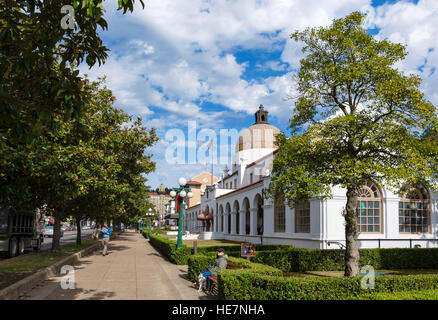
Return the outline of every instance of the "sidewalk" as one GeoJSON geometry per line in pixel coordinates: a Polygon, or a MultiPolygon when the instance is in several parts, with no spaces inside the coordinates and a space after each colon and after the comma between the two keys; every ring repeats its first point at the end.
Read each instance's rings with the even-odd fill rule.
{"type": "Polygon", "coordinates": [[[164,258],[138,233],[126,231],[120,234],[117,239],[110,242],[108,255],[103,257],[99,251],[93,255],[83,258],[79,264],[75,266],[75,289],[61,289],[61,276],[48,279],[41,285],[24,294],[20,299],[27,300],[100,300],[104,299],[137,300],[189,300],[210,299],[202,293],[198,293],[197,289],[187,278],[187,266],[180,266],[170,263],[164,258]]]}

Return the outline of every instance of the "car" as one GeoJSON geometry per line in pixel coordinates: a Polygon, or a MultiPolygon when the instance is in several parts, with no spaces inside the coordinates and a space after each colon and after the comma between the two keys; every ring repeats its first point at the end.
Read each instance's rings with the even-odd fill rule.
{"type": "MultiPolygon", "coordinates": [[[[44,227],[41,231],[43,233],[44,237],[53,237],[53,233],[54,231],[53,226],[48,226],[44,227]]],[[[63,231],[61,227],[61,237],[65,236],[64,235],[64,229],[63,231]]]]}
{"type": "Polygon", "coordinates": [[[65,231],[63,232],[68,231],[68,226],[64,225],[62,227],[61,225],[61,230],[65,231]]]}

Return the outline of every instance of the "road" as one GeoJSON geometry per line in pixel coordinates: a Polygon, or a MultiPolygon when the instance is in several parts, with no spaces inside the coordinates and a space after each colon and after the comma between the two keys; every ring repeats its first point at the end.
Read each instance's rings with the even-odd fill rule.
{"type": "MultiPolygon", "coordinates": [[[[77,232],[75,231],[65,231],[63,236],[60,240],[60,244],[62,245],[76,241],[77,232]]],[[[46,237],[45,237],[43,242],[41,246],[41,250],[43,250],[50,249],[52,245],[52,238],[46,237]]],[[[82,239],[90,238],[91,237],[94,230],[90,229],[91,230],[81,230],[81,235],[82,239]]],[[[26,252],[30,252],[33,250],[31,249],[26,249],[26,252]]]]}
{"type": "MultiPolygon", "coordinates": [[[[77,235],[76,231],[66,231],[60,241],[61,246],[62,245],[76,241],[76,237],[77,235]]],[[[52,243],[52,238],[45,237],[43,242],[41,246],[41,250],[44,250],[51,249],[52,243]]],[[[89,229],[91,230],[81,230],[81,238],[84,239],[89,238],[92,236],[94,229],[89,229]]],[[[33,252],[33,248],[29,248],[25,249],[25,254],[28,253],[33,252]]],[[[4,256],[0,256],[0,261],[5,260],[4,256]]]]}

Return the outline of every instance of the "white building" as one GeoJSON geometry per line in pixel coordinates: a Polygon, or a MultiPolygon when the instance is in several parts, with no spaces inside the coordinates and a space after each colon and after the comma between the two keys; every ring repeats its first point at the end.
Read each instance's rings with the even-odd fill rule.
{"type": "MultiPolygon", "coordinates": [[[[187,209],[184,214],[184,230],[192,232],[203,229],[199,239],[224,239],[243,242],[270,244],[291,244],[298,247],[317,248],[339,248],[345,246],[345,232],[342,212],[346,204],[346,190],[339,187],[333,187],[333,198],[327,200],[311,199],[293,210],[283,203],[274,204],[263,196],[263,189],[270,187],[269,169],[277,151],[273,144],[275,135],[280,131],[268,123],[268,112],[261,106],[255,114],[256,122],[245,131],[239,138],[233,158],[232,172],[214,184],[207,186],[201,196],[200,204],[187,209]]],[[[359,222],[359,248],[422,247],[438,247],[436,238],[437,229],[437,194],[419,186],[402,195],[395,194],[381,186],[369,182],[360,191],[358,202],[359,222]]]]}

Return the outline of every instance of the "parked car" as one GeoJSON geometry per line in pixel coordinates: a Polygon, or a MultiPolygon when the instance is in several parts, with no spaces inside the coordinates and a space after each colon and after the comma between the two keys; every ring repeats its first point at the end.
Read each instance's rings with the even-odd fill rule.
{"type": "MultiPolygon", "coordinates": [[[[53,226],[46,226],[45,228],[40,231],[43,233],[44,237],[53,237],[53,233],[54,231],[53,226]]],[[[64,235],[64,231],[61,227],[61,237],[65,236],[64,235]]]]}

